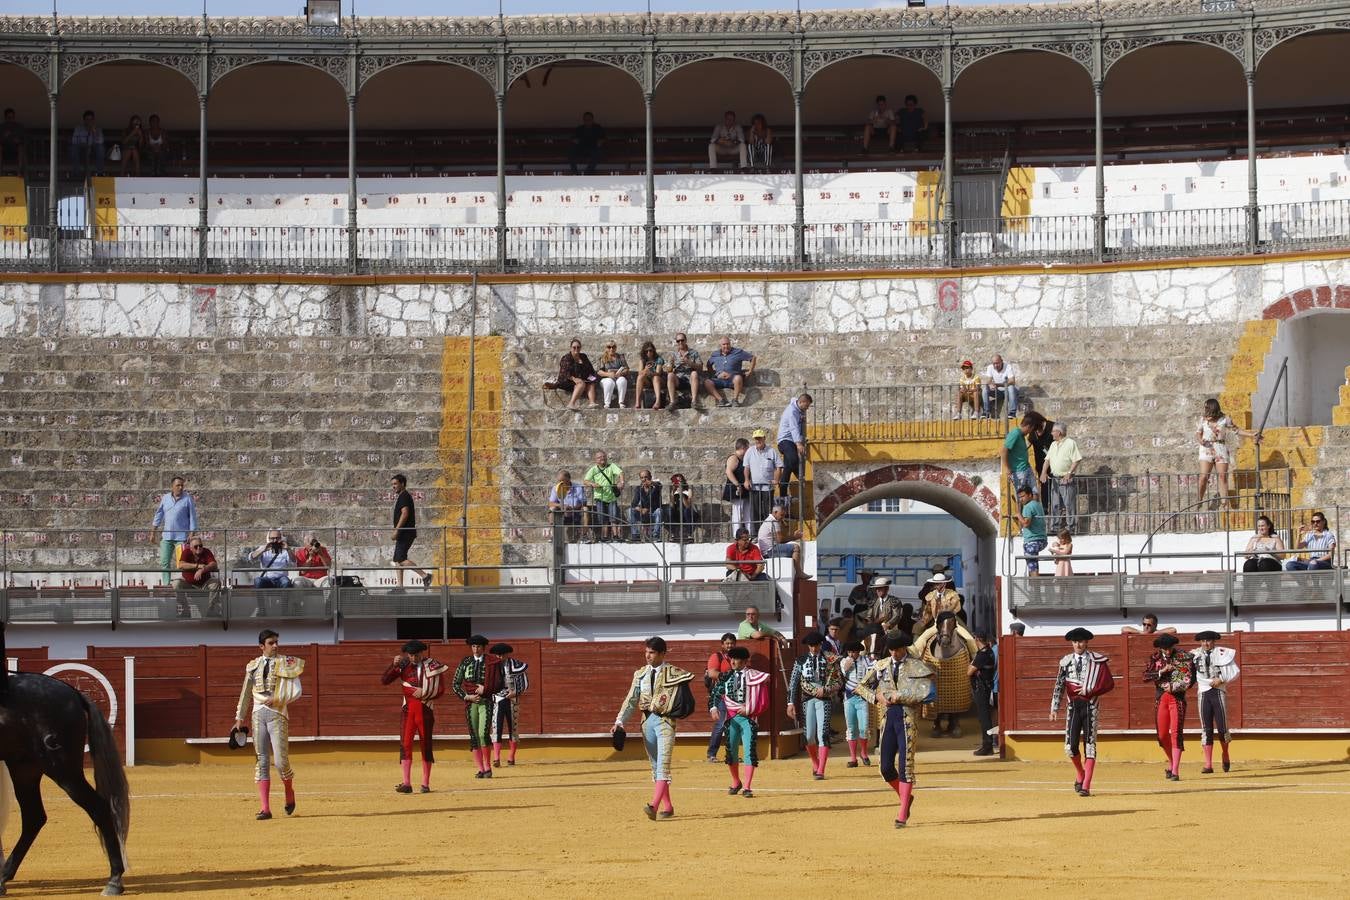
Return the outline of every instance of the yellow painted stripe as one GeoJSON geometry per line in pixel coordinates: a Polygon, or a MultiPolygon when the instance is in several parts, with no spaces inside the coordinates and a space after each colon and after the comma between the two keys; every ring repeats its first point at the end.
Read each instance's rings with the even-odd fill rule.
{"type": "Polygon", "coordinates": [[[92,177],[90,181],[94,216],[95,235],[98,240],[117,240],[118,215],[116,193],[115,179],[110,177],[92,177]]]}
{"type": "Polygon", "coordinates": [[[17,177],[0,177],[0,241],[24,241],[28,240],[27,227],[29,223],[24,179],[17,177]]]}
{"type": "MultiPolygon", "coordinates": [[[[1001,215],[1005,218],[1021,219],[1032,214],[1032,200],[1034,176],[1034,169],[1027,167],[1013,167],[1009,169],[1001,206],[1001,215]]],[[[1026,222],[1012,222],[1004,225],[1017,228],[1025,228],[1026,222]]]]}
{"type": "Polygon", "coordinates": [[[914,234],[923,234],[927,232],[929,225],[941,220],[941,194],[942,188],[941,173],[936,171],[922,171],[917,173],[917,178],[911,224],[911,228],[914,234]]]}

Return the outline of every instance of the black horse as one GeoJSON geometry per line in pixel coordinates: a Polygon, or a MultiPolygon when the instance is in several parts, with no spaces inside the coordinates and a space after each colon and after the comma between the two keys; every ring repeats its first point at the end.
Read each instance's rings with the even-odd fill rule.
{"type": "MultiPolygon", "coordinates": [[[[52,779],[89,815],[102,838],[110,865],[110,876],[103,895],[123,894],[122,876],[126,868],[125,843],[129,825],[130,803],[128,786],[113,732],[97,707],[81,693],[58,679],[31,673],[9,673],[5,671],[4,631],[0,624],[0,762],[5,762],[22,817],[22,833],[0,870],[0,895],[5,894],[5,883],[12,879],[46,820],[39,784],[44,775],[52,779]],[[91,787],[84,775],[84,749],[87,742],[93,764],[96,787],[91,787]]],[[[7,796],[0,803],[0,829],[3,825],[7,796]]]]}

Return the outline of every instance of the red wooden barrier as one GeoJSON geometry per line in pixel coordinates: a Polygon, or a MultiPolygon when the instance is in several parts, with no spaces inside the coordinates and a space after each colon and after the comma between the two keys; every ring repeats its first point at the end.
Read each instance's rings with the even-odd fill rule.
{"type": "Polygon", "coordinates": [[[127,755],[127,724],[129,719],[128,700],[126,694],[127,676],[125,657],[132,654],[120,653],[114,657],[100,659],[70,660],[56,660],[35,658],[31,651],[9,651],[8,655],[20,659],[19,671],[46,674],[65,682],[86,696],[112,725],[117,744],[125,760],[134,764],[134,754],[127,755]]]}
{"type": "MultiPolygon", "coordinates": [[[[1230,728],[1243,729],[1350,728],[1350,707],[1344,700],[1350,693],[1350,632],[1238,633],[1226,635],[1222,643],[1236,650],[1240,676],[1228,693],[1230,728]]],[[[1047,719],[1059,659],[1071,649],[1063,638],[1004,636],[1000,642],[1000,695],[1002,728],[1013,731],[1055,731],[1059,729],[1047,719]]],[[[1155,687],[1142,679],[1144,667],[1153,650],[1151,635],[1103,635],[1092,641],[1091,648],[1109,657],[1117,688],[1100,702],[1102,730],[1153,729],[1155,687]]],[[[1183,650],[1199,646],[1192,638],[1181,636],[1183,650]]]]}

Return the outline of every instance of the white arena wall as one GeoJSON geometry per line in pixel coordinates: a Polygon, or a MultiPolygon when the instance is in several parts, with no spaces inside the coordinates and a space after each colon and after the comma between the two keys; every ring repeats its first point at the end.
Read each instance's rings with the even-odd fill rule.
{"type": "MultiPolygon", "coordinates": [[[[1259,317],[1265,307],[1295,290],[1350,283],[1350,259],[1307,256],[1239,263],[1192,262],[1110,270],[1055,267],[986,272],[850,275],[635,277],[530,279],[525,276],[487,276],[479,287],[477,333],[512,336],[559,335],[589,334],[673,332],[794,335],[809,341],[813,335],[913,331],[935,328],[999,329],[1233,323],[1259,317]]],[[[433,282],[351,278],[289,284],[282,275],[251,282],[200,277],[155,281],[78,280],[33,282],[12,275],[0,283],[0,335],[114,337],[395,336],[428,337],[470,334],[470,287],[465,278],[433,282]]]]}

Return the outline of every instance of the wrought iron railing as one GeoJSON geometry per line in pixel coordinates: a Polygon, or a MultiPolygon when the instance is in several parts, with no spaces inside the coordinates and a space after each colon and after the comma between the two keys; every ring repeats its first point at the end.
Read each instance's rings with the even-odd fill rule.
{"type": "Polygon", "coordinates": [[[952,220],[916,219],[806,223],[799,238],[792,223],[659,224],[653,229],[637,224],[508,225],[503,232],[494,225],[358,226],[354,231],[340,225],[210,226],[205,234],[191,225],[110,225],[65,223],[52,234],[44,223],[8,228],[0,236],[0,268],[22,271],[70,270],[79,271],[448,273],[499,270],[515,272],[759,271],[832,270],[1143,260],[1350,247],[1350,199],[1261,205],[1256,211],[1255,233],[1250,209],[1242,207],[1109,213],[1100,219],[1090,214],[952,220]]]}

